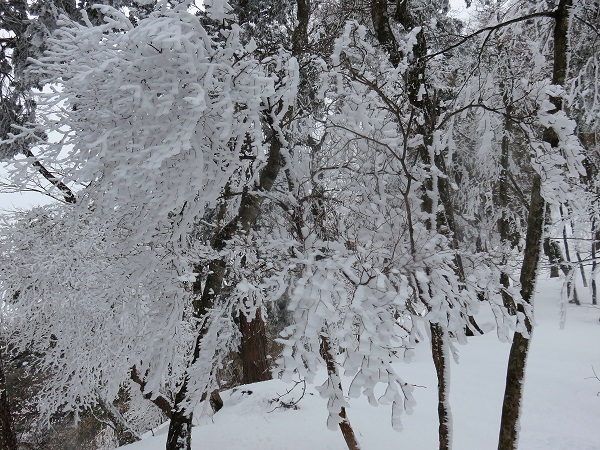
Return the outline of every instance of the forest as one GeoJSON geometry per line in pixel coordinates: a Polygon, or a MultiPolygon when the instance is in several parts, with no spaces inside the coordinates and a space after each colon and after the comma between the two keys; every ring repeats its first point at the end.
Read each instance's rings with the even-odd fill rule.
{"type": "Polygon", "coordinates": [[[589,306],[589,314],[598,322],[597,279],[600,245],[600,10],[597,0],[467,0],[466,15],[458,17],[447,0],[1,0],[0,5],[0,155],[4,172],[0,192],[39,192],[49,199],[44,205],[3,213],[0,225],[0,290],[2,297],[0,340],[0,449],[107,449],[139,441],[144,432],[167,422],[166,450],[190,450],[197,416],[215,416],[224,405],[222,392],[275,378],[293,384],[314,383],[328,417],[323,426],[340,433],[349,450],[365,449],[349,415],[350,399],[362,397],[386,410],[392,429],[401,431],[404,413],[419,408],[415,393],[420,381],[402,374],[416,347],[426,346],[435,371],[437,448],[451,450],[453,437],[450,367],[461,346],[491,334],[509,346],[497,449],[518,449],[526,363],[535,329],[534,295],[541,272],[560,280],[561,323],[567,307],[589,306]]]}

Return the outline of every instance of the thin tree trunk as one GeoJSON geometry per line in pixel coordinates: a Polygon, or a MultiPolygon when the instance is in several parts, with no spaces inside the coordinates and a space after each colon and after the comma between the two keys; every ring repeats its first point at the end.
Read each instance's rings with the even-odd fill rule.
{"type": "MultiPolygon", "coordinates": [[[[580,252],[577,245],[575,245],[575,252],[579,268],[583,286],[587,288],[588,287],[587,276],[586,278],[585,270],[580,252]]],[[[574,235],[575,229],[575,224],[572,218],[569,221],[571,229],[571,235],[574,235]]],[[[572,216],[572,210],[569,204],[567,202],[565,205],[570,216],[572,216]]]]}
{"type": "Polygon", "coordinates": [[[594,239],[592,242],[591,255],[592,261],[591,280],[591,284],[592,304],[597,306],[597,287],[596,283],[597,267],[597,263],[596,258],[597,254],[597,250],[600,243],[600,230],[596,230],[596,222],[595,218],[592,222],[592,232],[594,239]]]}
{"type": "MultiPolygon", "coordinates": [[[[518,428],[523,390],[523,385],[526,361],[531,337],[533,330],[532,324],[522,305],[518,304],[518,312],[525,315],[525,323],[527,334],[515,332],[509,356],[503,405],[498,450],[513,450],[517,449],[518,428]]],[[[544,201],[541,195],[541,177],[536,174],[534,178],[529,212],[524,260],[521,272],[521,294],[524,301],[532,306],[533,296],[541,250],[541,243],[544,227],[544,201]]]]}
{"type": "Polygon", "coordinates": [[[4,372],[4,365],[3,360],[2,349],[0,346],[0,449],[5,450],[18,450],[17,440],[14,428],[7,390],[6,382],[4,372]]]}
{"type": "MultiPolygon", "coordinates": [[[[579,300],[577,291],[576,286],[574,281],[575,269],[571,263],[570,250],[568,241],[567,228],[565,223],[562,230],[563,238],[563,243],[565,250],[565,256],[567,263],[568,269],[568,273],[564,274],[567,276],[567,290],[569,301],[577,305],[581,304],[579,300]]],[[[562,205],[560,205],[559,208],[560,215],[564,223],[564,213],[562,205]]]]}
{"type": "MultiPolygon", "coordinates": [[[[522,305],[518,306],[519,311],[525,315],[525,325],[527,333],[515,332],[509,356],[505,390],[499,436],[498,450],[516,450],[518,445],[518,435],[526,362],[533,330],[532,324],[522,305]]],[[[524,302],[528,303],[533,309],[533,297],[539,262],[544,229],[544,221],[545,203],[541,194],[541,175],[535,174],[533,181],[527,228],[526,243],[520,280],[521,284],[521,294],[524,302]]],[[[569,9],[572,4],[572,0],[560,0],[555,14],[553,84],[563,86],[565,81],[567,62],[569,22],[569,9]]],[[[559,139],[555,132],[549,128],[544,131],[544,140],[555,149],[559,144],[559,139]]],[[[562,109],[562,102],[560,98],[551,98],[556,113],[562,109]]]]}
{"type": "Polygon", "coordinates": [[[451,449],[451,440],[450,431],[452,428],[452,419],[449,406],[449,386],[448,373],[449,365],[447,359],[447,340],[446,333],[440,325],[436,323],[430,323],[432,355],[438,382],[438,413],[439,423],[438,427],[439,445],[440,449],[451,449]]]}
{"type": "MultiPolygon", "coordinates": [[[[416,35],[412,51],[413,59],[406,75],[406,89],[411,106],[423,116],[417,122],[416,132],[423,137],[424,143],[418,149],[421,161],[427,166],[437,167],[442,173],[447,174],[444,152],[437,152],[432,162],[428,148],[433,142],[433,132],[437,119],[438,102],[435,92],[431,93],[428,89],[423,89],[426,77],[426,59],[428,48],[424,33],[421,29],[416,35]]],[[[463,281],[465,276],[461,258],[458,252],[458,241],[449,181],[446,177],[439,177],[437,182],[438,200],[443,205],[443,212],[438,212],[438,205],[433,204],[434,199],[430,193],[434,191],[433,176],[424,181],[424,194],[422,198],[422,210],[431,217],[425,224],[430,229],[437,228],[439,232],[444,234],[449,238],[451,247],[455,250],[455,269],[458,277],[463,281]]],[[[449,389],[447,375],[449,371],[448,362],[444,356],[448,337],[439,324],[430,323],[432,337],[432,354],[438,379],[439,450],[447,450],[451,449],[451,416],[448,393],[449,389]]],[[[411,30],[419,25],[416,21],[409,0],[397,0],[395,18],[406,30],[411,30]]],[[[375,26],[383,27],[375,34],[384,47],[394,44],[393,35],[387,37],[386,26],[387,15],[377,22],[375,18],[378,14],[382,18],[380,12],[375,10],[376,6],[382,8],[380,3],[373,4],[372,14],[375,26]]],[[[469,321],[476,330],[481,332],[473,317],[468,317],[469,321]]],[[[393,53],[390,53],[390,62],[394,64],[393,53]]],[[[467,325],[467,334],[471,334],[467,325]]]]}
{"type": "Polygon", "coordinates": [[[585,271],[581,254],[579,250],[576,250],[576,256],[579,268],[583,286],[586,288],[588,287],[587,277],[585,271]]]}
{"type": "MultiPolygon", "coordinates": [[[[342,434],[349,450],[360,450],[360,445],[359,445],[354,432],[347,415],[345,408],[341,406],[339,414],[340,419],[339,426],[342,434]]],[[[322,356],[325,361],[328,375],[331,381],[335,380],[339,380],[339,375],[335,361],[332,352],[328,337],[322,333],[321,336],[321,347],[320,351],[322,356]]],[[[338,389],[339,395],[343,395],[343,391],[341,383],[340,381],[335,387],[338,389]]]]}
{"type": "MultiPolygon", "coordinates": [[[[550,278],[556,278],[560,277],[560,269],[563,268],[564,259],[559,246],[557,242],[549,237],[545,237],[543,241],[543,248],[544,254],[548,259],[550,266],[550,278]]],[[[551,218],[551,214],[550,205],[546,204],[545,207],[545,227],[548,228],[552,225],[551,218]]]]}
{"type": "MultiPolygon", "coordinates": [[[[496,203],[500,209],[502,215],[497,222],[497,226],[501,241],[505,246],[510,245],[512,250],[517,244],[520,238],[511,229],[511,224],[507,217],[509,201],[508,199],[509,185],[510,141],[509,136],[513,129],[511,118],[513,109],[512,104],[512,99],[503,83],[501,87],[504,90],[503,101],[506,110],[506,114],[504,122],[504,134],[502,138],[501,149],[499,181],[496,186],[496,203]]],[[[504,271],[507,261],[507,256],[505,251],[502,257],[502,263],[503,269],[500,275],[500,282],[504,288],[501,293],[505,309],[512,315],[516,315],[516,309],[514,300],[508,292],[510,285],[510,275],[504,271]]]]}

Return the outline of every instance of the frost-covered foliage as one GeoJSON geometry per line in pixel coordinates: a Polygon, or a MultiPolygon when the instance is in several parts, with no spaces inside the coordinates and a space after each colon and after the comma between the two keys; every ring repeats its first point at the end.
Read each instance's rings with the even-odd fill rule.
{"type": "Polygon", "coordinates": [[[572,48],[578,50],[571,53],[570,69],[571,73],[570,82],[567,88],[570,102],[573,106],[582,132],[598,131],[598,120],[600,104],[600,83],[598,74],[600,69],[600,48],[598,44],[598,37],[597,26],[599,19],[597,5],[591,1],[582,1],[575,4],[573,10],[573,15],[571,44],[572,48]]]}
{"type": "MultiPolygon", "coordinates": [[[[120,11],[102,5],[105,22],[98,26],[85,19],[83,24],[65,20],[49,44],[49,51],[35,63],[37,72],[55,91],[41,98],[41,109],[50,111],[39,128],[62,135],[58,143],[38,142],[46,159],[61,159],[61,152],[68,148],[69,177],[88,186],[78,193],[78,205],[32,211],[17,218],[3,241],[3,253],[14,262],[5,266],[2,274],[6,310],[22,346],[33,345],[46,353],[45,366],[56,378],[44,395],[44,409],[48,412],[64,404],[77,410],[93,404],[99,388],[107,398],[113,398],[134,365],[145,378],[145,391],[157,393],[169,379],[173,384],[182,375],[198,325],[190,318],[191,283],[195,278],[194,267],[218,256],[197,228],[211,214],[227,183],[245,168],[240,149],[249,137],[252,141],[252,152],[260,165],[267,153],[262,147],[263,106],[285,101],[294,77],[276,81],[241,43],[236,25],[225,33],[226,39],[213,40],[196,17],[183,7],[159,11],[133,25],[120,11]]],[[[232,313],[223,305],[203,319],[211,324],[205,345],[207,370],[193,369],[202,393],[215,381],[205,377],[236,339],[220,322],[223,316],[232,327],[232,313]]],[[[35,134],[33,130],[22,129],[20,137],[35,134]]],[[[288,67],[280,65],[276,70],[286,76],[288,67]]],[[[269,119],[276,125],[280,119],[275,113],[269,119]]]]}
{"type": "Polygon", "coordinates": [[[14,340],[23,350],[28,349],[44,354],[39,369],[57,378],[48,384],[40,410],[49,414],[62,404],[78,409],[94,404],[98,390],[108,398],[115,398],[122,381],[127,379],[132,366],[137,364],[158,374],[154,389],[158,387],[167,367],[177,370],[171,358],[184,351],[189,328],[183,323],[187,297],[165,253],[144,244],[125,252],[117,246],[119,236],[129,233],[124,228],[105,229],[93,216],[77,215],[60,207],[42,210],[35,209],[17,219],[19,237],[3,235],[3,253],[9,262],[3,269],[3,286],[6,292],[5,309],[11,328],[19,338],[14,340]],[[24,255],[32,255],[33,259],[24,261],[24,255]],[[165,334],[157,335],[155,330],[166,330],[165,334]]]}
{"type": "MultiPolygon", "coordinates": [[[[412,388],[398,374],[394,363],[410,355],[410,348],[428,332],[430,323],[439,324],[454,341],[465,343],[467,331],[475,332],[469,319],[479,311],[483,295],[498,318],[500,336],[506,338],[517,322],[506,317],[500,292],[498,271],[472,250],[457,249],[451,237],[431,226],[438,221],[437,213],[426,212],[423,205],[425,182],[446,175],[437,168],[414,163],[424,139],[414,131],[416,121],[403,89],[406,61],[396,70],[378,61],[379,55],[368,41],[365,28],[349,23],[342,37],[338,39],[330,68],[323,76],[322,95],[330,102],[323,140],[326,150],[314,155],[312,180],[318,179],[322,190],[321,209],[336,211],[319,220],[319,213],[307,213],[301,241],[294,251],[293,267],[302,273],[292,288],[290,304],[294,321],[283,333],[282,373],[288,377],[295,371],[310,379],[323,360],[319,352],[321,335],[328,337],[337,351],[337,362],[345,375],[353,377],[349,392],[350,396],[366,395],[372,404],[392,404],[392,425],[400,430],[400,413],[413,407],[412,388]],[[457,258],[477,268],[460,273],[457,258]],[[385,385],[385,394],[378,399],[375,395],[375,386],[380,383],[385,385]]],[[[336,424],[340,407],[347,404],[337,391],[337,384],[329,379],[320,390],[329,400],[330,424],[336,424]]],[[[429,151],[432,158],[449,144],[441,130],[434,133],[429,151]]],[[[410,49],[414,43],[414,35],[409,32],[403,45],[410,49]]],[[[435,204],[441,201],[435,187],[429,194],[435,204]]],[[[518,302],[518,291],[510,290],[518,302]]]]}
{"type": "MultiPolygon", "coordinates": [[[[551,84],[549,18],[543,5],[512,4],[483,13],[481,20],[492,27],[505,20],[515,22],[455,43],[459,23],[446,18],[447,2],[424,2],[418,17],[397,9],[386,38],[366,24],[348,20],[340,36],[328,36],[325,29],[301,42],[302,32],[281,45],[252,39],[253,21],[235,25],[235,14],[249,13],[244,2],[204,1],[207,12],[190,13],[191,3],[160,2],[155,12],[134,22],[114,8],[99,5],[94,9],[105,21],[92,20],[84,12],[81,24],[63,18],[44,55],[35,60],[33,73],[53,89],[41,97],[39,126],[21,129],[11,138],[36,141],[45,161],[61,162],[65,175],[83,185],[76,205],[38,209],[16,216],[14,223],[6,226],[0,249],[7,263],[0,269],[7,316],[21,347],[32,346],[45,355],[41,368],[55,376],[44,395],[44,412],[61,407],[81,410],[101,398],[114,399],[134,368],[143,377],[143,392],[152,396],[178,391],[177,411],[190,415],[202,395],[219,386],[218,371],[242,340],[237,318],[269,320],[264,306],[286,299],[289,319],[279,341],[283,348],[275,373],[288,380],[297,373],[310,380],[325,365],[329,377],[318,391],[328,400],[329,426],[336,427],[347,403],[340,375],[350,376],[349,396],[365,395],[373,405],[391,404],[393,428],[401,429],[400,414],[414,407],[411,380],[404,380],[396,362],[410,359],[411,348],[425,339],[432,344],[442,397],[448,391],[446,358],[471,335],[481,333],[476,317],[484,307],[491,309],[499,339],[506,340],[515,330],[525,335],[530,306],[523,302],[514,268],[520,264],[533,177],[540,175],[545,202],[577,209],[588,200],[580,183],[585,153],[577,137],[579,124],[567,113],[571,104],[593,126],[595,55],[583,62],[568,90],[551,84]],[[225,274],[213,293],[203,289],[217,261],[225,274]],[[260,218],[246,223],[242,215],[252,208],[260,218]],[[217,299],[198,309],[201,293],[217,299]],[[59,137],[48,143],[39,137],[50,132],[59,137]],[[517,18],[530,14],[532,24],[517,18]]],[[[276,24],[260,37],[285,36],[285,26],[276,24]]],[[[332,3],[313,13],[330,15],[339,5],[332,3]]]]}

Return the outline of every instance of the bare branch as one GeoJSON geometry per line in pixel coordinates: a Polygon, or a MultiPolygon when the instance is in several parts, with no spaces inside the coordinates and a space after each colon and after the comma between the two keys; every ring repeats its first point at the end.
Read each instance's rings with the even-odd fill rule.
{"type": "Polygon", "coordinates": [[[145,392],[146,381],[140,378],[140,377],[135,366],[133,366],[130,373],[130,376],[133,381],[140,386],[140,389],[144,398],[151,401],[153,403],[169,418],[171,418],[172,412],[173,407],[171,403],[168,399],[161,395],[154,396],[152,392],[145,392]]]}
{"type": "Polygon", "coordinates": [[[456,43],[439,51],[429,54],[423,58],[427,60],[443,54],[460,46],[477,36],[488,31],[491,35],[492,32],[512,24],[540,17],[554,18],[556,14],[554,10],[547,12],[539,12],[530,14],[513,19],[494,25],[482,28],[464,37],[456,43]]]}

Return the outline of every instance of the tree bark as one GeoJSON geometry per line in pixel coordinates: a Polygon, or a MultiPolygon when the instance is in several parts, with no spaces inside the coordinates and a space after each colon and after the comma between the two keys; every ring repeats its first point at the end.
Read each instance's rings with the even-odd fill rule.
{"type": "MultiPolygon", "coordinates": [[[[573,280],[574,279],[575,267],[571,263],[570,249],[569,247],[567,231],[567,227],[565,223],[563,223],[563,227],[562,231],[563,237],[563,244],[565,251],[565,256],[568,268],[568,273],[564,274],[567,276],[567,293],[569,301],[577,305],[581,304],[579,300],[577,291],[575,283],[573,280]]],[[[560,215],[563,222],[564,222],[564,214],[562,204],[559,208],[560,215]]]]}
{"type": "MultiPolygon", "coordinates": [[[[506,382],[499,436],[498,450],[516,450],[518,445],[518,433],[526,362],[533,329],[530,319],[524,310],[523,305],[518,305],[519,312],[523,314],[527,333],[515,332],[508,362],[506,382]]],[[[540,174],[535,174],[533,181],[527,228],[526,244],[520,278],[522,299],[533,308],[533,297],[539,262],[544,231],[544,221],[545,203],[541,193],[542,184],[540,174]]],[[[568,38],[569,24],[569,10],[572,4],[572,0],[560,0],[555,14],[554,37],[554,53],[553,84],[564,86],[567,66],[568,38]]],[[[555,148],[559,145],[558,135],[551,129],[545,129],[543,139],[555,148]]],[[[557,112],[562,109],[562,102],[560,98],[551,98],[557,112]]]]}
{"type": "MultiPolygon", "coordinates": [[[[321,335],[321,347],[320,349],[321,355],[325,361],[328,375],[331,380],[339,380],[339,376],[335,360],[333,356],[329,339],[323,332],[321,335]]],[[[339,414],[340,419],[339,426],[342,434],[349,450],[360,450],[360,446],[357,440],[354,432],[346,413],[345,407],[341,407],[339,414]]],[[[335,387],[339,390],[339,395],[343,395],[343,391],[341,382],[335,387]]]]}
{"type": "Polygon", "coordinates": [[[250,321],[242,309],[240,312],[240,329],[242,337],[241,340],[241,351],[243,371],[243,383],[248,384],[271,379],[266,350],[266,335],[265,324],[261,317],[261,308],[257,308],[254,318],[250,321]]]}
{"type": "Polygon", "coordinates": [[[175,406],[172,412],[169,424],[166,446],[166,450],[191,450],[191,437],[193,412],[188,412],[182,407],[184,402],[188,401],[187,396],[189,378],[186,376],[175,398],[175,406]]]}
{"type": "Polygon", "coordinates": [[[7,390],[6,382],[4,372],[4,365],[3,360],[2,349],[0,346],[0,449],[5,450],[18,450],[17,440],[13,424],[12,414],[11,412],[7,390]]]}
{"type": "MultiPolygon", "coordinates": [[[[253,383],[270,379],[269,363],[266,356],[267,342],[265,325],[261,315],[257,313],[250,322],[245,316],[244,307],[240,311],[240,329],[242,336],[242,345],[240,352],[243,369],[243,379],[245,383],[253,383]]],[[[213,249],[223,250],[227,242],[238,232],[246,233],[254,227],[260,214],[264,196],[254,194],[249,192],[244,192],[237,215],[216,234],[212,242],[213,249]]],[[[281,142],[275,131],[273,131],[269,155],[266,166],[261,171],[257,188],[258,192],[269,192],[273,186],[283,164],[281,142]]],[[[201,299],[201,311],[208,311],[221,291],[223,282],[226,272],[226,263],[222,259],[210,264],[210,271],[207,277],[201,299]]]]}
{"type": "Polygon", "coordinates": [[[399,47],[393,34],[389,23],[388,4],[388,0],[371,0],[371,16],[376,37],[379,42],[388,54],[389,60],[394,67],[398,66],[401,60],[401,55],[398,49],[399,47]]]}
{"type": "MultiPolygon", "coordinates": [[[[523,393],[523,384],[526,362],[531,335],[533,331],[532,324],[522,304],[518,304],[518,313],[523,314],[526,328],[528,335],[519,332],[515,332],[509,356],[501,420],[498,450],[517,450],[518,427],[523,393]]],[[[526,303],[531,304],[534,290],[541,250],[541,243],[544,227],[544,201],[541,195],[541,177],[536,174],[533,182],[528,221],[524,259],[520,277],[522,298],[526,303]]]]}
{"type": "MultiPolygon", "coordinates": [[[[496,185],[496,192],[495,199],[496,203],[501,210],[501,216],[497,222],[497,226],[501,241],[505,246],[510,245],[512,250],[518,243],[521,237],[513,231],[508,215],[509,197],[508,199],[509,185],[510,155],[510,141],[509,136],[512,131],[512,127],[511,117],[513,109],[512,104],[512,99],[504,84],[500,86],[504,90],[503,101],[506,111],[506,116],[504,122],[504,134],[502,138],[500,164],[500,170],[499,179],[496,185]]],[[[516,309],[514,300],[507,290],[510,286],[510,278],[509,274],[505,272],[503,267],[500,276],[500,282],[504,288],[501,293],[505,309],[512,315],[516,315],[516,309]]],[[[505,251],[502,257],[502,265],[505,266],[507,262],[507,257],[505,251]]]]}
{"type": "Polygon", "coordinates": [[[439,422],[438,426],[439,446],[440,449],[451,449],[451,440],[450,431],[452,427],[452,420],[449,405],[449,394],[448,390],[449,386],[448,373],[449,365],[447,359],[447,338],[443,329],[438,323],[430,323],[432,355],[438,382],[438,416],[439,422]]]}
{"type": "Polygon", "coordinates": [[[592,232],[593,238],[591,252],[592,263],[591,278],[591,282],[592,304],[597,306],[597,286],[596,282],[597,268],[597,263],[596,259],[597,255],[597,251],[600,247],[600,230],[596,229],[596,220],[592,220],[592,232]]]}
{"type": "MultiPolygon", "coordinates": [[[[242,331],[251,332],[242,339],[246,341],[241,353],[244,368],[253,371],[244,373],[244,380],[249,383],[261,381],[270,375],[266,353],[266,336],[264,323],[258,314],[242,331]],[[254,361],[253,357],[263,357],[254,361]],[[252,324],[255,320],[262,323],[252,324]],[[259,378],[254,377],[261,373],[259,378]]],[[[189,375],[186,375],[176,396],[172,412],[168,435],[167,450],[191,450],[191,428],[193,411],[186,411],[189,375]]],[[[236,233],[249,231],[254,225],[261,211],[261,206],[264,196],[246,192],[243,196],[236,216],[216,233],[212,241],[212,247],[217,250],[223,250],[228,242],[236,233]]],[[[223,281],[227,271],[225,259],[219,259],[210,263],[208,274],[203,287],[198,276],[192,287],[194,299],[193,304],[193,315],[197,320],[205,317],[222,291],[223,281]]],[[[281,142],[277,134],[273,131],[269,155],[267,163],[260,173],[257,191],[268,192],[274,184],[283,163],[281,142]]],[[[201,343],[206,331],[199,328],[193,352],[193,357],[188,370],[200,356],[201,343]]]]}
{"type": "MultiPolygon", "coordinates": [[[[415,36],[416,41],[412,49],[413,58],[405,76],[407,94],[410,104],[423,117],[416,120],[416,133],[423,137],[423,144],[418,147],[419,158],[425,166],[436,167],[443,173],[447,173],[444,152],[437,152],[431,161],[428,147],[433,144],[433,131],[436,123],[438,102],[434,91],[426,90],[426,59],[428,48],[424,33],[421,29],[415,36]]],[[[449,238],[451,248],[455,249],[455,270],[458,277],[464,281],[464,270],[458,248],[458,241],[456,233],[456,226],[449,182],[446,177],[439,177],[437,181],[438,200],[443,208],[433,204],[434,199],[430,193],[434,191],[433,176],[423,181],[422,208],[431,218],[425,223],[429,230],[435,228],[449,238]]],[[[445,354],[448,336],[438,323],[430,323],[432,345],[431,350],[438,380],[438,433],[440,450],[449,450],[451,446],[451,415],[449,401],[449,387],[447,377],[449,369],[445,354]]],[[[407,30],[411,30],[418,25],[412,12],[409,0],[397,0],[395,19],[407,30]]],[[[470,316],[468,319],[475,329],[479,329],[474,319],[470,316]]],[[[472,333],[467,325],[467,334],[472,333]]]]}

